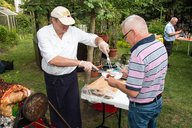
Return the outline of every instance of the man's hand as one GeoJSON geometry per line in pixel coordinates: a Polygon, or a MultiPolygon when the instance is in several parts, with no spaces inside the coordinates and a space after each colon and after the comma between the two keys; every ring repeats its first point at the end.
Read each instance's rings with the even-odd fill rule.
{"type": "Polygon", "coordinates": [[[118,85],[118,81],[113,77],[109,77],[105,79],[108,83],[109,86],[113,87],[118,88],[117,85],[118,85]]]}
{"type": "Polygon", "coordinates": [[[181,33],[182,31],[183,30],[179,30],[178,32],[177,30],[177,34],[181,33]]]}
{"type": "Polygon", "coordinates": [[[92,69],[93,68],[97,70],[99,70],[97,67],[90,62],[86,61],[81,61],[79,65],[79,67],[84,67],[84,70],[90,72],[92,69]]]}
{"type": "Polygon", "coordinates": [[[121,77],[126,78],[128,77],[127,72],[127,70],[123,70],[118,72],[123,73],[123,76],[121,77]]]}
{"type": "Polygon", "coordinates": [[[99,42],[99,46],[98,44],[100,50],[108,57],[109,56],[108,53],[110,50],[109,49],[109,45],[104,41],[100,43],[99,42]]]}

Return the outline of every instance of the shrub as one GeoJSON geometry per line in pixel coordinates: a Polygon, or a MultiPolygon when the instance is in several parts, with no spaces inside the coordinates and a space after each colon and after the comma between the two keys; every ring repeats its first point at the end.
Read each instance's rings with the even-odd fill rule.
{"type": "Polygon", "coordinates": [[[162,35],[164,38],[164,30],[166,23],[164,19],[159,20],[161,19],[156,19],[158,20],[153,20],[151,21],[149,26],[148,29],[149,32],[154,34],[155,33],[158,35],[162,35]]]}
{"type": "Polygon", "coordinates": [[[14,30],[8,32],[8,36],[7,41],[6,39],[7,44],[13,45],[17,45],[19,41],[18,36],[17,32],[16,34],[16,29],[12,29],[14,30]]]}
{"type": "Polygon", "coordinates": [[[18,36],[15,29],[13,29],[10,31],[6,30],[8,29],[6,28],[5,27],[0,25],[0,45],[1,43],[0,47],[3,49],[8,50],[12,47],[10,46],[17,45],[19,40],[18,37],[18,36]]]}
{"type": "Polygon", "coordinates": [[[23,34],[27,34],[32,33],[31,23],[30,20],[30,16],[22,13],[16,16],[17,22],[17,29],[16,27],[17,32],[23,34]]]}
{"type": "Polygon", "coordinates": [[[0,26],[0,42],[2,42],[2,43],[6,41],[8,32],[7,28],[1,25],[0,26]]]}
{"type": "Polygon", "coordinates": [[[130,48],[130,44],[123,41],[118,41],[117,43],[117,47],[124,48],[130,48]]]}

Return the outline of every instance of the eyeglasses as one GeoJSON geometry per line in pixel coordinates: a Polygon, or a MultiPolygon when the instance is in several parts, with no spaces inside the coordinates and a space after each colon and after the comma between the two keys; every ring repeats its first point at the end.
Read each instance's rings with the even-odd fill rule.
{"type": "Polygon", "coordinates": [[[132,29],[131,29],[122,37],[125,38],[127,36],[130,31],[132,31],[132,29]]]}

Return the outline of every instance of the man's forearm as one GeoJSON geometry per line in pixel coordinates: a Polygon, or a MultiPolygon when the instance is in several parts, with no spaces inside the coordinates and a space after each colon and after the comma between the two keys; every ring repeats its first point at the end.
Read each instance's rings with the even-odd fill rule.
{"type": "Polygon", "coordinates": [[[178,31],[174,33],[170,33],[169,36],[173,36],[179,34],[181,32],[179,31],[178,31]]]}
{"type": "Polygon", "coordinates": [[[95,44],[98,46],[100,45],[98,44],[104,41],[101,37],[97,37],[95,40],[95,44]]]}
{"type": "Polygon", "coordinates": [[[136,97],[139,93],[138,91],[135,91],[127,89],[125,84],[123,84],[119,82],[117,88],[126,94],[132,97],[136,97]]]}
{"type": "Polygon", "coordinates": [[[55,57],[51,60],[49,62],[50,65],[52,65],[60,67],[65,67],[78,66],[80,64],[80,60],[69,59],[64,57],[58,56],[55,57]]]}

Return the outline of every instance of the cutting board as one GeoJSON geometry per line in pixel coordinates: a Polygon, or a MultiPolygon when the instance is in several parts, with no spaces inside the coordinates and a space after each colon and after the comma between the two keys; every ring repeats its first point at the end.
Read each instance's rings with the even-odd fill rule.
{"type": "MultiPolygon", "coordinates": [[[[103,97],[108,99],[112,98],[112,95],[116,93],[118,90],[117,88],[112,87],[108,85],[107,81],[105,81],[105,80],[101,75],[101,77],[89,85],[85,87],[84,86],[83,93],[92,95],[103,96],[103,97]]],[[[125,84],[127,82],[124,80],[117,80],[120,82],[125,84]]]]}

